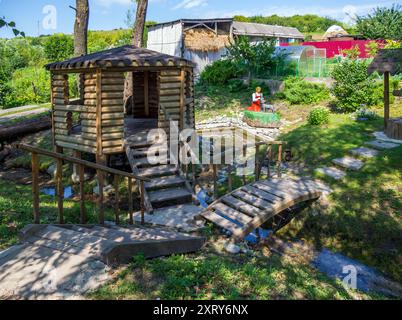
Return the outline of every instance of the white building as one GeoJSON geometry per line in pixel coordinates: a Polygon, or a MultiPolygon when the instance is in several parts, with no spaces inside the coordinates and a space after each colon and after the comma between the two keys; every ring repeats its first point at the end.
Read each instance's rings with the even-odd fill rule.
{"type": "Polygon", "coordinates": [[[265,39],[276,39],[278,45],[285,43],[289,43],[303,41],[304,37],[297,28],[268,25],[264,24],[240,22],[234,21],[230,18],[223,18],[221,19],[183,19],[154,25],[148,27],[148,37],[147,48],[156,51],[185,58],[192,61],[197,65],[194,73],[198,74],[209,64],[225,55],[226,51],[225,47],[237,36],[248,36],[252,42],[256,42],[265,39]]]}

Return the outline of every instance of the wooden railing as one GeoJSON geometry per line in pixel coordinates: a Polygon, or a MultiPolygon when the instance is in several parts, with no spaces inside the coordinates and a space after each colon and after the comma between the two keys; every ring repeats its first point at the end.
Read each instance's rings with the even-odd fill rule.
{"type": "Polygon", "coordinates": [[[120,210],[119,206],[120,202],[119,187],[121,178],[128,178],[128,206],[129,224],[133,224],[133,189],[132,191],[133,180],[139,181],[140,189],[141,224],[144,224],[144,214],[145,210],[144,205],[144,185],[149,179],[130,173],[118,170],[67,155],[38,148],[24,144],[19,144],[19,149],[32,153],[32,186],[33,204],[34,224],[40,224],[39,173],[39,155],[50,157],[56,160],[56,172],[55,176],[58,207],[58,219],[60,224],[64,224],[64,189],[62,180],[63,174],[63,162],[71,163],[78,166],[79,170],[80,209],[80,223],[84,225],[87,221],[85,205],[84,180],[84,168],[96,169],[98,177],[103,177],[98,179],[99,187],[99,195],[97,200],[99,213],[98,219],[100,224],[104,224],[105,220],[104,214],[103,175],[106,173],[114,175],[115,201],[115,220],[116,224],[120,224],[120,210]]]}
{"type": "MultiPolygon", "coordinates": [[[[264,160],[267,159],[268,161],[267,170],[267,178],[269,179],[271,176],[270,168],[270,164],[273,158],[272,154],[273,152],[272,146],[277,145],[278,147],[278,151],[276,165],[277,174],[278,178],[281,178],[282,153],[283,151],[283,141],[259,141],[252,144],[244,144],[242,147],[243,151],[243,155],[247,155],[247,148],[255,148],[255,160],[254,173],[255,181],[260,180],[262,165],[264,160]],[[268,147],[263,157],[259,156],[260,148],[264,145],[268,147]]],[[[228,190],[229,192],[233,191],[233,185],[232,176],[233,164],[212,164],[213,175],[214,195],[214,199],[218,198],[217,197],[217,174],[219,169],[226,166],[228,169],[228,190]]],[[[242,176],[244,186],[247,184],[245,173],[242,176]]],[[[225,151],[220,154],[224,155],[225,151]]]]}

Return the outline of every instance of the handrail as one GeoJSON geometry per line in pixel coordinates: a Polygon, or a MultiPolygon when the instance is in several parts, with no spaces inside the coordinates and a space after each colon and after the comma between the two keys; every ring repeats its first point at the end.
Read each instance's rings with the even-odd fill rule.
{"type": "Polygon", "coordinates": [[[33,205],[34,223],[39,225],[40,221],[39,196],[39,162],[38,155],[42,155],[51,157],[57,160],[56,173],[55,175],[58,207],[59,221],[60,225],[64,223],[64,211],[63,206],[64,196],[64,192],[62,180],[63,161],[69,162],[79,166],[80,202],[80,223],[85,225],[86,221],[85,196],[84,191],[84,168],[87,167],[97,170],[99,187],[99,195],[98,199],[99,213],[99,223],[104,225],[104,212],[103,205],[104,201],[103,190],[103,177],[104,173],[109,173],[114,175],[115,194],[114,196],[115,202],[115,216],[116,224],[119,224],[120,217],[119,200],[120,202],[119,189],[120,177],[128,178],[129,219],[129,224],[133,224],[133,209],[132,180],[136,179],[139,184],[141,201],[141,223],[144,224],[144,182],[150,181],[150,179],[131,173],[111,168],[105,166],[62,154],[50,151],[24,144],[19,144],[18,148],[32,153],[32,183],[33,205]]]}
{"type": "Polygon", "coordinates": [[[106,166],[80,159],[72,157],[59,153],[54,152],[47,150],[35,147],[25,144],[18,144],[17,148],[33,153],[32,152],[43,155],[73,163],[85,166],[96,170],[100,170],[108,173],[122,176],[135,179],[146,182],[150,182],[151,180],[147,178],[127,172],[111,168],[106,166]]]}

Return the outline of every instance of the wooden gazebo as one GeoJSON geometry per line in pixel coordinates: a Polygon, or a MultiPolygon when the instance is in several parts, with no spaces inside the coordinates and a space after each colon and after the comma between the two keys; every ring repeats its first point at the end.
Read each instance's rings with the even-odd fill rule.
{"type": "MultiPolygon", "coordinates": [[[[368,69],[369,74],[376,72],[384,75],[384,130],[386,134],[389,138],[395,139],[402,140],[402,118],[389,118],[390,94],[390,86],[389,81],[390,75],[402,74],[402,48],[398,49],[386,49],[380,50],[370,65],[368,69]]],[[[397,96],[401,96],[401,90],[395,90],[391,93],[397,96]]]]}
{"type": "Polygon", "coordinates": [[[193,64],[188,60],[133,46],[123,46],[59,62],[51,63],[45,66],[51,73],[51,97],[53,114],[52,121],[53,141],[56,151],[62,153],[64,148],[71,149],[78,153],[83,152],[91,153],[96,155],[97,162],[104,163],[108,155],[124,152],[125,141],[140,131],[146,129],[168,127],[166,119],[177,121],[180,129],[194,128],[193,69],[193,64]],[[84,89],[78,103],[70,103],[68,77],[71,73],[80,75],[81,83],[84,89]],[[128,107],[124,105],[124,84],[128,73],[132,73],[133,96],[128,107]]]}

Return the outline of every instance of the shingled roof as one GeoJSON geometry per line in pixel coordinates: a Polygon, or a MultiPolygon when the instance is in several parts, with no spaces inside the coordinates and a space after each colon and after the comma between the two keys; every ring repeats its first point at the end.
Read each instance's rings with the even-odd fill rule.
{"type": "Polygon", "coordinates": [[[297,28],[272,25],[257,23],[242,22],[234,21],[233,24],[233,33],[237,35],[257,36],[266,37],[281,37],[299,39],[304,39],[304,36],[297,28]]]}
{"type": "Polygon", "coordinates": [[[143,48],[140,48],[130,45],[119,47],[98,52],[82,56],[59,62],[50,63],[45,66],[47,70],[55,70],[97,68],[106,68],[144,67],[148,66],[163,67],[175,67],[188,66],[193,67],[194,65],[191,61],[184,59],[143,48]]]}
{"type": "Polygon", "coordinates": [[[385,72],[390,72],[391,75],[394,75],[402,73],[402,47],[397,49],[384,49],[380,50],[368,68],[369,75],[370,74],[376,71],[382,74],[385,72]]]}

